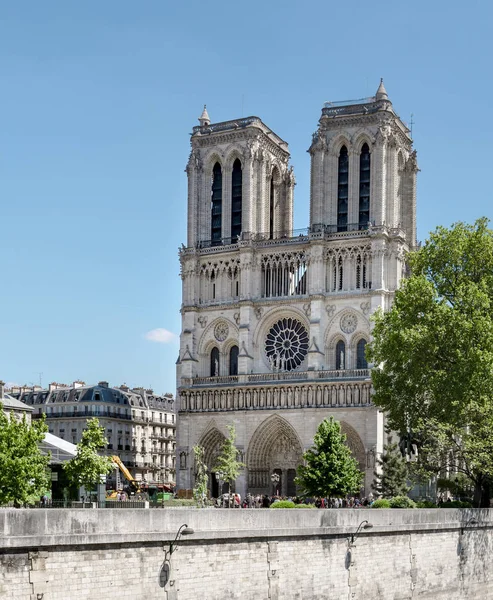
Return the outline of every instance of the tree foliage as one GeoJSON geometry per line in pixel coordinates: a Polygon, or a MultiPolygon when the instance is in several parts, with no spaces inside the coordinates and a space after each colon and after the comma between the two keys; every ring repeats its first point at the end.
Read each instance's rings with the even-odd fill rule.
{"type": "Polygon", "coordinates": [[[197,445],[192,448],[193,449],[195,460],[195,468],[196,474],[195,481],[195,485],[193,489],[193,496],[196,503],[199,507],[205,507],[208,489],[208,468],[204,461],[204,447],[197,445]]]}
{"type": "Polygon", "coordinates": [[[72,483],[78,486],[83,486],[88,492],[101,482],[101,477],[111,472],[114,467],[111,457],[103,456],[99,455],[98,451],[105,447],[108,442],[104,435],[104,428],[100,426],[98,418],[92,418],[87,421],[87,425],[82,434],[82,438],[77,445],[77,451],[76,456],[64,464],[64,468],[68,478],[72,483]]]}
{"type": "Polygon", "coordinates": [[[3,410],[3,406],[0,402],[0,504],[12,503],[17,507],[32,503],[40,498],[50,487],[50,481],[48,467],[51,456],[42,454],[38,444],[42,442],[45,434],[48,430],[44,418],[31,423],[27,421],[25,414],[19,421],[12,412],[7,416],[3,410]]]}
{"type": "Polygon", "coordinates": [[[331,417],[320,424],[314,437],[314,446],[303,454],[305,464],[298,467],[298,474],[296,482],[304,496],[325,497],[343,497],[351,493],[358,493],[360,490],[363,474],[359,469],[357,461],[353,458],[349,447],[345,444],[346,435],[341,432],[340,424],[331,417]]]}
{"type": "Polygon", "coordinates": [[[239,450],[235,447],[236,435],[235,425],[230,425],[228,428],[229,435],[222,444],[221,451],[216,460],[215,467],[215,472],[220,475],[220,479],[228,484],[228,490],[229,496],[231,499],[231,484],[235,482],[239,475],[240,471],[244,466],[244,464],[238,460],[239,450]]]}
{"type": "Polygon", "coordinates": [[[383,453],[378,460],[376,464],[380,467],[380,471],[374,471],[375,481],[371,488],[380,496],[384,498],[392,498],[396,496],[405,496],[408,492],[410,488],[407,483],[408,473],[407,465],[398,448],[398,444],[393,442],[389,435],[383,453]]]}
{"type": "Polygon", "coordinates": [[[443,465],[444,456],[449,461],[449,448],[454,447],[454,464],[476,483],[477,503],[482,490],[493,473],[493,232],[489,227],[487,219],[481,218],[473,225],[458,223],[449,228],[438,227],[419,251],[409,256],[410,276],[396,293],[394,304],[389,312],[375,314],[374,340],[368,350],[368,357],[378,367],[372,370],[375,404],[387,412],[390,427],[418,443],[420,448],[417,468],[437,473],[443,465]]]}

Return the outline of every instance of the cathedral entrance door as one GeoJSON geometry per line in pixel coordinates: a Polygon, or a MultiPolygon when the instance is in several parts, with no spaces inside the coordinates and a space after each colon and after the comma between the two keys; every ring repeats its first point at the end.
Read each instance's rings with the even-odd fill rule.
{"type": "Polygon", "coordinates": [[[295,485],[296,469],[287,469],[287,487],[286,492],[287,496],[295,496],[297,492],[296,491],[296,483],[295,485]]]}
{"type": "Polygon", "coordinates": [[[216,473],[215,472],[211,472],[211,478],[210,476],[211,484],[211,498],[215,498],[219,497],[219,485],[216,477],[216,473]]]}

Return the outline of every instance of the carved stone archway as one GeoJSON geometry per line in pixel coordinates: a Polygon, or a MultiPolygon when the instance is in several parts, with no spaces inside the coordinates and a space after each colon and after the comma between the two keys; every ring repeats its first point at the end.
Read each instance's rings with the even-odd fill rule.
{"type": "MultiPolygon", "coordinates": [[[[212,497],[217,497],[223,491],[218,489],[218,484],[215,477],[214,469],[218,455],[220,454],[221,448],[226,438],[215,426],[206,432],[202,437],[198,445],[204,447],[204,461],[208,469],[209,479],[209,489],[212,497]]],[[[195,467],[194,469],[194,481],[195,479],[195,467]]]]}
{"type": "Polygon", "coordinates": [[[302,461],[303,449],[295,430],[284,418],[275,415],[266,419],[256,430],[250,442],[247,454],[246,464],[248,469],[248,491],[253,494],[263,494],[296,495],[296,488],[294,482],[297,467],[302,461]],[[274,485],[271,480],[271,476],[275,471],[279,476],[279,482],[274,485]]]}
{"type": "Polygon", "coordinates": [[[350,425],[343,421],[340,424],[342,433],[346,434],[346,444],[350,449],[354,458],[357,460],[360,470],[364,472],[366,468],[366,454],[364,445],[360,437],[354,428],[350,425]]]}

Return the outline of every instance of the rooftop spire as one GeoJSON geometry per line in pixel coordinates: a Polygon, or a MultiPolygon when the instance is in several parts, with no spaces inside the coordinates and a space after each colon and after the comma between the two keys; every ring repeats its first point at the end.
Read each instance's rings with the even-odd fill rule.
{"type": "Polygon", "coordinates": [[[204,108],[202,113],[198,120],[199,120],[200,126],[204,127],[210,125],[210,118],[207,111],[206,106],[204,104],[204,108]]]}
{"type": "Polygon", "coordinates": [[[383,78],[381,78],[379,86],[375,96],[376,100],[387,99],[388,99],[388,95],[383,82],[383,78]]]}

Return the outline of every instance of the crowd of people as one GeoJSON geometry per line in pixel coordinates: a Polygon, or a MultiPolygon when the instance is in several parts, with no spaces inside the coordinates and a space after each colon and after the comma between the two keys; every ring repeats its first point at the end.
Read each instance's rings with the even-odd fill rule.
{"type": "Polygon", "coordinates": [[[355,508],[371,506],[374,500],[372,493],[367,497],[361,498],[357,497],[339,498],[312,498],[308,497],[304,498],[293,496],[294,497],[278,496],[275,495],[271,496],[258,494],[254,495],[248,493],[242,501],[240,494],[233,493],[230,499],[228,494],[224,494],[216,500],[216,505],[220,507],[227,507],[229,505],[235,508],[269,508],[274,502],[284,500],[291,501],[297,504],[315,505],[318,508],[328,509],[329,508],[355,508]]]}

